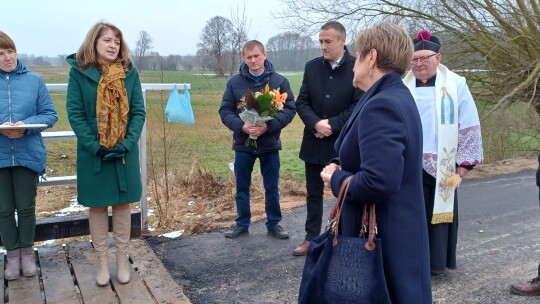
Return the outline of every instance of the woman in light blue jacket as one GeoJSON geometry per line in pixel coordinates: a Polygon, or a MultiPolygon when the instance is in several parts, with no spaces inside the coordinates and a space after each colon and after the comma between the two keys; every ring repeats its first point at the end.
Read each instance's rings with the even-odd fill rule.
{"type": "Polygon", "coordinates": [[[7,263],[4,275],[7,280],[13,280],[18,278],[21,272],[25,276],[34,276],[37,272],[33,248],[36,221],[35,212],[35,203],[39,175],[43,175],[45,171],[46,148],[41,135],[41,131],[54,125],[58,118],[48,91],[42,78],[36,74],[32,72],[17,59],[15,44],[10,37],[0,31],[0,234],[2,242],[7,252],[7,263]],[[15,218],[15,210],[17,214],[17,222],[15,218]]]}

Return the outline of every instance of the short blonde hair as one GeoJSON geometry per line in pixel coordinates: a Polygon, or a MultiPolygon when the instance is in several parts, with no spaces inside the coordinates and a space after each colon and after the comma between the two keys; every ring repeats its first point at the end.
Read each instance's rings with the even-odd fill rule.
{"type": "Polygon", "coordinates": [[[377,68],[383,72],[389,72],[396,71],[403,74],[409,66],[413,53],[414,47],[412,41],[406,31],[396,24],[389,22],[381,22],[368,29],[364,30],[358,34],[355,41],[355,45],[358,55],[362,60],[374,48],[377,52],[377,60],[376,64],[377,68]]]}
{"type": "Polygon", "coordinates": [[[254,49],[256,47],[257,47],[262,51],[260,52],[265,53],[265,48],[263,44],[260,41],[256,40],[249,40],[251,41],[247,41],[243,46],[242,51],[243,55],[244,55],[246,51],[254,49]]]}
{"type": "Polygon", "coordinates": [[[97,22],[90,30],[76,54],[77,65],[83,70],[91,66],[99,67],[98,56],[96,48],[97,41],[109,29],[113,31],[115,36],[120,40],[120,49],[118,55],[118,60],[122,65],[125,71],[129,71],[131,62],[130,52],[126,42],[124,41],[122,31],[112,24],[103,22],[97,22]]]}
{"type": "Polygon", "coordinates": [[[17,52],[15,44],[11,38],[6,34],[4,32],[0,31],[0,48],[8,50],[8,49],[12,49],[16,52],[15,53],[17,52]]]}

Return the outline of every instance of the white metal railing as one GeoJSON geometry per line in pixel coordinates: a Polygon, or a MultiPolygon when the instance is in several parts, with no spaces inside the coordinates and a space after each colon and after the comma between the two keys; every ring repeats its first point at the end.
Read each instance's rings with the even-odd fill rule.
{"type": "MultiPolygon", "coordinates": [[[[148,211],[147,180],[146,155],[147,147],[146,143],[147,139],[146,128],[146,120],[139,140],[139,158],[141,171],[142,189],[142,194],[140,202],[141,216],[141,229],[146,229],[148,225],[148,211]]],[[[76,137],[73,131],[55,131],[47,132],[42,132],[43,139],[48,142],[53,141],[74,140],[76,137]]],[[[40,179],[39,185],[42,186],[76,184],[76,176],[60,176],[58,177],[47,177],[46,180],[40,179]]],[[[145,107],[146,109],[146,91],[153,90],[172,90],[174,85],[169,83],[142,83],[142,88],[145,107]]],[[[46,84],[49,91],[67,91],[67,84],[46,84]]],[[[180,90],[184,90],[184,83],[177,84],[177,88],[180,90]]],[[[192,89],[190,84],[185,84],[188,89],[192,89]]]]}

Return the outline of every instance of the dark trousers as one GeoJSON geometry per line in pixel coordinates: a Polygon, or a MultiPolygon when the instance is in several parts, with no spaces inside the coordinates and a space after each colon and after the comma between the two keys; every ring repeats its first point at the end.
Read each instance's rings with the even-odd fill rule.
{"type": "Polygon", "coordinates": [[[36,223],[35,208],[38,180],[38,173],[35,172],[25,167],[16,166],[12,167],[0,168],[0,235],[4,246],[6,250],[12,250],[32,246],[34,242],[35,228],[36,223]],[[17,211],[17,222],[15,219],[15,211],[17,211]]]}
{"type": "Polygon", "coordinates": [[[305,224],[305,229],[306,233],[305,240],[310,241],[321,233],[323,210],[323,202],[324,184],[320,176],[321,171],[324,169],[325,165],[311,164],[306,162],[305,165],[306,187],[307,193],[306,203],[307,207],[307,216],[305,224]]]}
{"type": "Polygon", "coordinates": [[[255,154],[243,151],[235,151],[235,159],[234,168],[236,180],[236,202],[237,214],[236,225],[244,227],[249,227],[251,222],[250,203],[250,195],[251,177],[255,162],[258,157],[259,160],[261,173],[263,178],[263,182],[265,190],[265,209],[267,217],[266,227],[270,229],[281,221],[282,217],[279,200],[280,198],[278,185],[279,179],[280,165],[279,152],[275,151],[259,154],[255,154]]]}

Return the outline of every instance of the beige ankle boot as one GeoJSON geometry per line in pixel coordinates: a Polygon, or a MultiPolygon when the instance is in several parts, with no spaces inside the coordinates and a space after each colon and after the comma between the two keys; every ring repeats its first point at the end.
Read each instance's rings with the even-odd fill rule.
{"type": "Polygon", "coordinates": [[[109,284],[110,276],[108,266],[108,232],[109,228],[108,221],[108,212],[95,212],[89,211],[89,224],[93,247],[97,257],[96,276],[96,282],[98,286],[106,286],[109,284]]]}
{"type": "Polygon", "coordinates": [[[20,266],[21,268],[20,259],[20,249],[18,248],[14,250],[8,250],[6,256],[7,254],[7,263],[6,268],[4,274],[6,280],[15,280],[19,278],[20,274],[20,266]]]}
{"type": "Polygon", "coordinates": [[[117,277],[118,283],[125,284],[130,281],[130,270],[128,258],[128,252],[130,235],[131,221],[131,207],[123,209],[113,209],[113,234],[115,239],[116,253],[117,277]]]}
{"type": "Polygon", "coordinates": [[[35,256],[34,249],[30,246],[31,247],[20,248],[20,258],[21,268],[23,276],[28,277],[34,276],[37,272],[37,268],[35,260],[35,256]]]}

